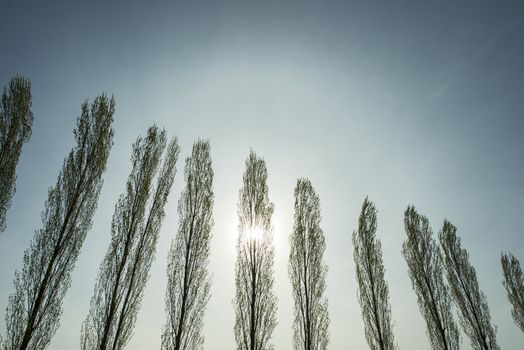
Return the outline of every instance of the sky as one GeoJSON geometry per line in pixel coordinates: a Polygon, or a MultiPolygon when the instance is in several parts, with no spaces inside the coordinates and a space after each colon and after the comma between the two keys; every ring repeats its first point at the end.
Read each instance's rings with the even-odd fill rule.
{"type": "MultiPolygon", "coordinates": [[[[17,169],[17,190],[7,217],[7,230],[0,235],[0,310],[5,311],[15,272],[22,268],[22,256],[40,222],[48,187],[54,184],[64,158],[73,145],[73,130],[82,102],[104,92],[116,96],[115,134],[97,210],[72,275],[72,283],[63,303],[62,322],[48,349],[73,349],[79,346],[80,327],[87,314],[99,266],[110,241],[110,222],[115,204],[130,171],[131,143],[155,123],[179,138],[181,150],[176,178],[170,195],[154,261],[129,349],[158,349],[165,319],[164,304],[168,248],[178,229],[177,201],[184,186],[183,163],[197,138],[210,139],[214,172],[215,205],[209,269],[212,275],[212,295],[204,316],[205,349],[234,349],[234,271],[237,216],[236,207],[245,161],[251,148],[267,162],[270,200],[276,205],[273,220],[275,243],[275,292],[278,298],[277,326],[271,339],[276,349],[291,349],[293,309],[287,267],[290,234],[293,226],[293,191],[298,177],[309,177],[320,198],[323,230],[326,236],[327,290],[330,318],[330,349],[367,349],[358,301],[351,240],[366,195],[378,208],[378,235],[382,243],[396,342],[404,350],[429,349],[429,344],[401,250],[405,236],[402,213],[410,203],[427,216],[436,235],[446,218],[456,225],[489,304],[501,349],[521,350],[524,336],[513,321],[502,280],[500,252],[511,250],[524,264],[524,39],[524,6],[522,2],[446,1],[267,1],[73,2],[31,2],[3,0],[0,13],[0,85],[5,86],[15,73],[31,78],[34,120],[32,137],[24,147],[17,169]]],[[[470,349],[469,340],[462,332],[462,349],[470,349]]],[[[0,316],[0,334],[5,334],[5,321],[0,316]]]]}

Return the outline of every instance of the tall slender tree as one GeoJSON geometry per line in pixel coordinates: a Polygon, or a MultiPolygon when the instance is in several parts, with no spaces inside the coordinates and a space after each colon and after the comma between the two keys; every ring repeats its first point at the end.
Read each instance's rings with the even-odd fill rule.
{"type": "Polygon", "coordinates": [[[273,291],[274,277],[274,246],[271,220],[274,208],[268,197],[267,170],[264,160],[251,151],[246,161],[246,169],[243,176],[243,186],[240,191],[238,205],[239,227],[239,234],[237,242],[237,257],[235,271],[236,294],[233,301],[236,318],[234,330],[238,350],[261,350],[274,349],[270,343],[271,337],[276,324],[277,299],[273,291]]]}
{"type": "Polygon", "coordinates": [[[524,332],[524,279],[519,260],[511,253],[501,253],[501,261],[504,277],[503,284],[507,291],[508,295],[508,299],[512,305],[513,308],[511,313],[517,326],[524,332]]]}
{"type": "Polygon", "coordinates": [[[364,201],[359,219],[358,230],[353,232],[354,258],[356,269],[356,276],[358,284],[358,297],[361,308],[365,329],[365,336],[371,350],[392,350],[396,348],[394,342],[393,327],[391,319],[391,307],[389,301],[389,295],[388,286],[385,280],[381,244],[380,240],[376,237],[377,221],[377,212],[373,203],[367,197],[364,201]]]}
{"type": "Polygon", "coordinates": [[[9,82],[9,89],[5,88],[4,89],[0,106],[0,233],[4,231],[6,227],[6,215],[7,211],[10,206],[12,197],[16,190],[15,184],[16,178],[16,169],[23,144],[30,139],[33,120],[33,114],[31,110],[32,99],[30,81],[20,76],[16,76],[9,82]]]}
{"type": "Polygon", "coordinates": [[[111,242],[100,268],[88,315],[82,326],[80,344],[82,349],[121,349],[126,345],[131,336],[156,248],[156,244],[164,213],[164,207],[175,176],[175,167],[179,149],[176,138],[172,139],[166,149],[166,132],[154,126],[149,128],[145,137],[139,137],[134,144],[131,159],[133,167],[126,185],[126,190],[120,197],[116,205],[111,225],[111,242]],[[156,175],[157,180],[155,189],[152,184],[156,175]]]}
{"type": "Polygon", "coordinates": [[[327,266],[323,259],[323,255],[326,247],[324,235],[320,225],[321,218],[319,198],[308,179],[299,179],[295,188],[294,221],[293,231],[290,237],[289,274],[294,302],[293,345],[294,349],[313,350],[326,350],[329,342],[329,324],[328,301],[325,295],[327,266]]]}
{"type": "Polygon", "coordinates": [[[202,334],[203,318],[206,306],[210,296],[211,281],[207,269],[210,248],[211,230],[213,225],[212,212],[214,199],[213,188],[213,174],[209,142],[199,140],[194,144],[191,156],[186,159],[185,172],[186,188],[182,193],[178,203],[178,211],[180,222],[178,233],[171,245],[168,258],[166,304],[167,321],[162,337],[162,349],[178,350],[202,349],[204,339],[202,334]]]}
{"type": "Polygon", "coordinates": [[[499,350],[496,339],[496,331],[491,322],[490,312],[486,298],[484,294],[480,289],[477,278],[475,268],[469,263],[469,255],[466,250],[461,248],[461,241],[456,232],[456,227],[452,225],[449,221],[445,220],[442,231],[440,232],[439,237],[444,256],[447,278],[455,304],[459,310],[460,320],[461,325],[465,333],[470,339],[473,349],[494,350],[499,350]]]}
{"type": "Polygon", "coordinates": [[[402,252],[408,265],[412,285],[417,297],[420,310],[426,322],[427,331],[432,349],[445,350],[459,350],[459,331],[453,317],[451,307],[451,298],[449,290],[444,281],[442,257],[437,244],[432,237],[432,232],[427,218],[417,213],[413,206],[409,206],[405,212],[405,229],[407,237],[403,244],[402,252]]]}
{"type": "Polygon", "coordinates": [[[56,184],[49,189],[48,196],[42,216],[43,227],[36,232],[28,250],[24,254],[24,266],[21,272],[16,271],[14,283],[15,292],[10,296],[6,314],[7,335],[4,346],[8,349],[42,349],[46,347],[59,325],[62,301],[71,281],[71,274],[87,232],[91,226],[92,218],[96,208],[108,156],[112,146],[113,132],[112,126],[115,102],[104,95],[96,97],[90,108],[86,101],[82,106],[82,112],[77,121],[77,126],[74,132],[76,144],[65,160],[56,184]]]}

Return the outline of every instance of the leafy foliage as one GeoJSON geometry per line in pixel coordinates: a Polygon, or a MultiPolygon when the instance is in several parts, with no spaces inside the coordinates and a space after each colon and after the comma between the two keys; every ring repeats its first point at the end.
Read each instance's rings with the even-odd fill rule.
{"type": "Polygon", "coordinates": [[[427,218],[417,213],[414,207],[409,206],[405,212],[405,230],[408,238],[403,244],[402,252],[408,265],[409,273],[421,312],[426,322],[427,331],[432,349],[439,350],[459,350],[459,331],[453,317],[451,309],[451,298],[449,290],[444,281],[442,257],[437,244],[432,237],[432,232],[427,218]]]}
{"type": "Polygon", "coordinates": [[[460,319],[461,325],[466,335],[470,338],[473,349],[494,350],[499,350],[496,340],[496,332],[494,328],[491,324],[491,319],[489,309],[485,295],[480,289],[476,275],[476,271],[469,261],[469,255],[467,251],[461,248],[461,241],[456,232],[456,227],[447,221],[444,221],[443,229],[440,233],[439,237],[443,252],[448,281],[455,304],[460,312],[460,319]]]}
{"type": "Polygon", "coordinates": [[[126,185],[126,192],[121,195],[116,205],[111,225],[111,242],[100,268],[88,315],[82,326],[80,343],[82,349],[122,349],[130,339],[142,298],[145,285],[149,277],[149,271],[154,256],[161,223],[165,215],[164,207],[174,179],[179,149],[176,138],[172,139],[166,149],[166,132],[153,125],[148,130],[146,138],[139,137],[134,144],[131,160],[133,167],[126,185]],[[153,189],[153,181],[158,172],[156,187],[153,189]],[[161,167],[162,153],[165,153],[161,167]]]}
{"type": "Polygon", "coordinates": [[[11,200],[16,190],[15,184],[16,178],[16,167],[18,163],[22,147],[30,138],[33,121],[33,114],[31,110],[32,101],[30,80],[17,76],[12,78],[9,85],[9,89],[5,88],[3,92],[0,107],[0,232],[4,231],[6,227],[6,213],[11,204],[11,200]]]}
{"type": "Polygon", "coordinates": [[[192,155],[186,159],[185,168],[186,187],[181,196],[178,203],[178,211],[180,222],[178,233],[171,246],[168,258],[166,304],[167,321],[162,337],[162,349],[177,350],[199,349],[203,347],[203,338],[202,331],[205,308],[210,297],[210,289],[211,283],[207,268],[209,258],[211,231],[213,225],[212,212],[214,199],[213,188],[213,174],[209,141],[197,141],[193,146],[192,155]]]}
{"type": "Polygon", "coordinates": [[[44,349],[58,328],[62,302],[71,281],[71,274],[88,230],[91,226],[92,220],[97,204],[107,160],[112,145],[113,133],[112,125],[115,101],[103,95],[96,98],[89,109],[88,102],[84,103],[74,132],[76,144],[65,160],[56,184],[49,189],[48,196],[42,216],[43,228],[36,232],[28,250],[24,254],[24,266],[21,272],[16,272],[14,284],[15,292],[10,296],[6,314],[7,335],[4,346],[9,349],[44,349]]]}
{"type": "Polygon", "coordinates": [[[512,312],[511,312],[515,322],[524,333],[524,279],[519,260],[515,256],[510,253],[502,253],[501,260],[504,278],[503,284],[507,291],[509,300],[513,307],[512,312]]]}
{"type": "Polygon", "coordinates": [[[293,345],[294,349],[315,350],[327,349],[329,342],[329,324],[328,301],[325,295],[327,266],[322,257],[326,248],[324,235],[320,225],[321,218],[319,198],[308,179],[299,179],[294,192],[295,200],[294,227],[290,238],[289,273],[294,301],[293,345]]]}
{"type": "Polygon", "coordinates": [[[362,316],[365,327],[365,336],[371,350],[391,350],[396,348],[394,344],[393,326],[391,319],[391,307],[389,301],[389,293],[388,286],[385,280],[381,244],[380,240],[376,237],[377,223],[377,212],[373,203],[366,198],[363,204],[359,220],[358,230],[353,232],[354,258],[356,269],[356,276],[358,284],[358,297],[362,312],[362,316]]]}
{"type": "Polygon", "coordinates": [[[235,271],[236,294],[233,301],[236,318],[234,330],[238,350],[262,350],[273,349],[270,341],[276,322],[277,299],[273,291],[274,277],[274,249],[271,220],[275,205],[269,201],[267,181],[267,169],[264,161],[251,151],[246,163],[246,168],[243,178],[243,186],[240,191],[238,204],[239,226],[239,234],[237,242],[237,257],[235,271]]]}

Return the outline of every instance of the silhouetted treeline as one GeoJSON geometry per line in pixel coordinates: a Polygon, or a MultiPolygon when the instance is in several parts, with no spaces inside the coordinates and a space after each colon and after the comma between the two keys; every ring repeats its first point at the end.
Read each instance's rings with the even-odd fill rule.
{"type": "MultiPolygon", "coordinates": [[[[71,275],[96,209],[108,158],[113,142],[113,116],[115,112],[115,100],[102,94],[89,103],[84,101],[74,131],[75,145],[65,159],[55,184],[49,188],[42,216],[42,226],[35,234],[23,257],[23,269],[15,272],[14,289],[8,300],[5,337],[0,337],[0,350],[46,349],[59,326],[63,299],[71,283],[71,275]]],[[[152,263],[168,197],[174,181],[179,150],[176,136],[168,141],[165,130],[153,125],[144,136],[139,136],[132,145],[131,170],[123,192],[117,201],[108,233],[111,241],[100,267],[88,313],[80,331],[80,348],[88,350],[123,349],[131,338],[152,263]]],[[[459,350],[461,340],[453,308],[458,312],[460,325],[475,350],[499,350],[486,296],[481,289],[467,250],[463,248],[456,227],[445,220],[436,240],[426,217],[418,213],[414,206],[408,206],[404,214],[405,238],[402,249],[431,348],[437,350],[459,350]]],[[[211,278],[208,269],[212,236],[214,197],[213,182],[214,174],[209,141],[197,140],[185,162],[184,175],[185,185],[178,202],[179,228],[172,241],[167,261],[166,318],[161,337],[162,349],[177,350],[200,349],[204,348],[204,314],[211,295],[211,278]]],[[[268,171],[265,160],[251,150],[247,159],[238,201],[238,235],[236,246],[234,311],[235,321],[233,332],[238,350],[273,350],[272,337],[277,321],[277,299],[274,289],[274,268],[275,252],[272,221],[274,206],[269,198],[268,171]]],[[[299,178],[294,189],[294,224],[290,229],[288,271],[294,304],[293,337],[292,348],[307,350],[326,350],[330,341],[328,301],[326,296],[328,267],[324,259],[326,241],[321,225],[320,199],[308,178],[299,178]]],[[[365,337],[371,350],[397,350],[393,329],[392,312],[380,240],[377,236],[377,208],[366,196],[352,239],[357,286],[357,296],[361,309],[365,337]]],[[[15,190],[16,168],[23,144],[30,138],[33,119],[31,108],[31,86],[29,80],[16,76],[3,91],[0,112],[0,232],[6,228],[6,213],[15,190]]],[[[519,261],[512,253],[501,253],[503,280],[515,324],[524,332],[524,279],[519,261]]]]}

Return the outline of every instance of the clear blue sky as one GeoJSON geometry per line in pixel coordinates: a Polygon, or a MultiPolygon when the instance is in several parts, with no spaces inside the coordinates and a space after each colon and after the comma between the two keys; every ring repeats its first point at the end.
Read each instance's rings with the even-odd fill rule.
{"type": "MultiPolygon", "coordinates": [[[[197,137],[210,139],[215,172],[215,211],[210,269],[213,274],[213,294],[206,313],[204,333],[206,349],[234,349],[232,297],[236,231],[236,203],[250,146],[266,160],[269,173],[269,196],[275,204],[276,292],[279,299],[278,323],[272,339],[276,349],[291,349],[292,298],[287,275],[288,240],[293,218],[293,191],[297,177],[309,176],[321,199],[328,268],[327,292],[331,322],[331,349],[367,349],[358,303],[350,237],[355,227],[362,202],[367,194],[379,210],[378,235],[382,240],[397,343],[404,350],[429,349],[424,326],[400,250],[404,239],[403,212],[410,203],[429,218],[436,234],[446,217],[456,225],[478,273],[479,282],[488,299],[502,349],[521,350],[524,336],[513,322],[501,279],[500,251],[511,250],[524,264],[524,6],[522,2],[444,1],[333,2],[329,1],[180,1],[162,5],[155,2],[45,2],[3,1],[0,7],[0,85],[4,85],[18,72],[32,81],[34,122],[32,139],[25,145],[18,168],[17,191],[7,218],[7,229],[0,237],[0,310],[5,310],[15,270],[21,268],[23,251],[27,248],[40,219],[48,187],[54,183],[63,160],[73,143],[72,130],[82,102],[104,91],[116,96],[115,138],[96,215],[73,274],[72,285],[64,301],[61,325],[49,348],[62,350],[78,348],[81,323],[86,317],[97,271],[110,239],[110,222],[116,200],[122,191],[130,169],[131,142],[155,122],[180,137],[181,156],[154,263],[129,349],[159,349],[161,327],[165,320],[164,309],[166,254],[178,226],[176,203],[184,184],[181,168],[197,137]]],[[[469,349],[469,340],[463,335],[462,349],[469,349]]],[[[0,314],[0,332],[6,331],[0,314]]]]}

